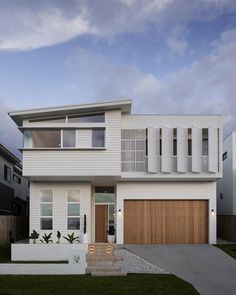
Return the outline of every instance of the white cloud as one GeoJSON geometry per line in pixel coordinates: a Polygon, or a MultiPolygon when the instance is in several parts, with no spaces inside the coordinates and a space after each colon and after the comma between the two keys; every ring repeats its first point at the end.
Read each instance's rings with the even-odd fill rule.
{"type": "Polygon", "coordinates": [[[134,102],[133,106],[135,112],[160,113],[222,113],[225,117],[225,132],[227,133],[231,130],[236,129],[236,118],[235,114],[236,104],[235,94],[236,76],[236,28],[222,33],[221,37],[214,45],[210,53],[202,57],[191,65],[177,72],[170,75],[164,80],[159,79],[150,73],[144,73],[136,68],[118,64],[112,64],[102,56],[80,49],[77,52],[68,63],[75,76],[75,85],[79,94],[84,86],[87,90],[86,97],[107,99],[132,97],[134,102]],[[232,36],[229,38],[225,36],[232,36]]]}
{"type": "MultiPolygon", "coordinates": [[[[15,0],[7,2],[0,3],[0,50],[28,50],[58,44],[69,40],[75,37],[87,34],[104,38],[110,38],[122,33],[131,32],[140,32],[146,29],[149,24],[155,25],[160,35],[165,35],[168,30],[172,30],[173,25],[188,22],[192,20],[213,18],[225,12],[230,11],[232,12],[236,10],[236,4],[235,0],[135,0],[94,0],[48,1],[20,1],[15,0]]],[[[168,43],[174,52],[183,52],[187,45],[182,35],[181,39],[178,32],[173,32],[169,39],[168,43]]]]}
{"type": "Polygon", "coordinates": [[[179,25],[176,25],[169,34],[166,41],[167,45],[170,49],[172,53],[175,53],[179,55],[183,55],[185,52],[188,46],[188,44],[185,38],[186,33],[185,30],[186,30],[183,26],[179,25]]]}

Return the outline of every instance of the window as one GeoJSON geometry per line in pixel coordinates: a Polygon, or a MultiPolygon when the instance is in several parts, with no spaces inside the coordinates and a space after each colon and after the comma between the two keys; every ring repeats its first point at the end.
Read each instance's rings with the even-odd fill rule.
{"type": "Polygon", "coordinates": [[[192,156],[192,129],[190,128],[188,128],[188,156],[192,156]]]}
{"type": "Polygon", "coordinates": [[[202,131],[202,155],[204,156],[208,156],[208,130],[207,128],[203,128],[202,131]]]}
{"type": "MultiPolygon", "coordinates": [[[[32,148],[47,148],[60,147],[61,143],[61,131],[59,130],[32,130],[31,133],[32,148]]],[[[27,135],[28,139],[26,140],[30,141],[29,136],[29,131],[28,130],[27,135]]]]}
{"type": "Polygon", "coordinates": [[[228,151],[224,152],[222,156],[222,160],[225,161],[227,158],[227,152],[228,151]]]}
{"type": "Polygon", "coordinates": [[[29,122],[38,122],[53,123],[65,123],[66,121],[66,117],[52,117],[50,118],[33,119],[30,119],[29,122]]]}
{"type": "Polygon", "coordinates": [[[77,190],[70,190],[72,191],[68,191],[68,195],[67,214],[68,218],[67,219],[67,229],[70,230],[79,230],[80,228],[80,192],[77,190]]]}
{"type": "Polygon", "coordinates": [[[105,145],[105,129],[103,128],[99,128],[97,129],[92,129],[92,147],[104,147],[105,145]]]}
{"type": "Polygon", "coordinates": [[[76,115],[68,116],[68,123],[96,123],[105,122],[105,114],[103,113],[99,113],[101,114],[94,114],[76,115]]]}
{"type": "Polygon", "coordinates": [[[52,204],[53,198],[52,191],[50,190],[44,190],[42,191],[41,192],[40,214],[40,226],[41,230],[52,230],[53,226],[53,217],[52,219],[53,213],[53,202],[52,204]]]}
{"type": "Polygon", "coordinates": [[[4,179],[8,181],[9,182],[11,182],[11,168],[6,165],[4,165],[4,179]]]}
{"type": "Polygon", "coordinates": [[[13,181],[19,184],[21,184],[21,178],[14,174],[13,175],[13,181]]]}
{"type": "Polygon", "coordinates": [[[63,132],[63,147],[75,147],[75,130],[68,129],[64,129],[63,132]]]}
{"type": "Polygon", "coordinates": [[[177,156],[177,128],[173,128],[173,156],[177,156]]]}

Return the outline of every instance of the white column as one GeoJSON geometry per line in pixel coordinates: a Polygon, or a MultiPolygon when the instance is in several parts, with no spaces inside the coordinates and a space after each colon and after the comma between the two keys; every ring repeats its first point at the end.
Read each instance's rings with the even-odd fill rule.
{"type": "Polygon", "coordinates": [[[202,169],[202,129],[197,127],[192,127],[192,171],[197,173],[201,173],[202,169]]]}
{"type": "Polygon", "coordinates": [[[158,129],[154,127],[148,127],[148,172],[151,173],[157,173],[158,171],[158,167],[157,162],[158,158],[157,157],[159,154],[159,139],[160,141],[159,134],[159,129],[158,129]]]}
{"type": "Polygon", "coordinates": [[[188,130],[187,128],[177,127],[177,171],[181,173],[186,173],[187,171],[187,164],[188,146],[188,130]]]}
{"type": "Polygon", "coordinates": [[[173,169],[173,129],[171,128],[166,127],[162,127],[162,163],[161,168],[162,172],[167,173],[171,173],[173,169]]]}

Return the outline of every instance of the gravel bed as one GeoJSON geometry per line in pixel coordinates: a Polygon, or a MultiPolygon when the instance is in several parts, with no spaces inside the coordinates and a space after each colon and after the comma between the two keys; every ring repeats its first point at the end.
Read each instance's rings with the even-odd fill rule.
{"type": "Polygon", "coordinates": [[[160,274],[168,274],[168,272],[161,268],[156,265],[155,265],[141,257],[125,249],[121,249],[119,250],[115,250],[114,255],[117,256],[122,257],[120,258],[122,259],[114,264],[120,267],[120,268],[123,272],[132,273],[139,273],[160,274]]]}

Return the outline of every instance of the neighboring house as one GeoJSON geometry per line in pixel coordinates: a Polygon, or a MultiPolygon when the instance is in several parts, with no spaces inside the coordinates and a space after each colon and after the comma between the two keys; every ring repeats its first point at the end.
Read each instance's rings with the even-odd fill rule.
{"type": "Polygon", "coordinates": [[[86,217],[88,242],[106,242],[107,230],[116,229],[116,240],[117,244],[130,243],[216,243],[216,180],[221,178],[222,117],[218,115],[131,115],[131,100],[123,100],[90,104],[19,111],[9,113],[24,135],[23,158],[23,175],[30,179],[30,232],[34,229],[42,234],[53,232],[54,240],[58,229],[63,235],[74,232],[83,238],[84,222],[84,214],[86,217]]]}
{"type": "Polygon", "coordinates": [[[28,215],[28,203],[29,191],[28,180],[22,176],[22,167],[19,159],[13,155],[10,151],[0,144],[0,215],[28,215]]]}
{"type": "Polygon", "coordinates": [[[223,178],[217,182],[217,211],[218,217],[217,221],[218,235],[220,238],[232,241],[236,241],[236,132],[232,132],[232,134],[225,139],[223,143],[223,151],[222,155],[223,165],[223,178]]]}

